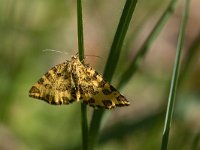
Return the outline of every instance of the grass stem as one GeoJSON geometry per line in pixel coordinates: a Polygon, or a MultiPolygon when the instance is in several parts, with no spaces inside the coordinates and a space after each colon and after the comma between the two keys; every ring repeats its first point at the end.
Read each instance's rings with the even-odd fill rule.
{"type": "MultiPolygon", "coordinates": [[[[78,44],[79,54],[79,58],[84,64],[83,59],[84,61],[84,44],[83,29],[82,12],[82,4],[81,0],[77,0],[77,22],[78,38],[78,44]]],[[[87,106],[85,104],[81,103],[81,116],[82,132],[82,149],[84,150],[88,150],[88,130],[87,113],[87,106]]]]}
{"type": "Polygon", "coordinates": [[[172,77],[171,84],[168,101],[167,110],[165,119],[165,123],[163,133],[162,139],[161,150],[167,150],[168,143],[169,137],[170,128],[172,120],[173,113],[174,107],[175,99],[177,92],[177,88],[179,77],[180,64],[180,60],[182,49],[184,42],[184,38],[185,34],[186,26],[189,10],[189,0],[185,0],[185,6],[183,14],[183,18],[182,20],[180,29],[179,34],[177,46],[176,53],[175,61],[174,66],[172,77]]]}
{"type": "MultiPolygon", "coordinates": [[[[107,81],[111,82],[115,70],[117,65],[122,47],[129,25],[130,22],[137,2],[137,0],[126,0],[126,1],[120,20],[114,38],[110,51],[109,55],[104,72],[104,77],[107,81]]],[[[90,139],[90,150],[93,150],[97,140],[98,133],[99,131],[102,118],[105,111],[103,110],[95,110],[93,114],[90,126],[89,135],[90,139]]]]}

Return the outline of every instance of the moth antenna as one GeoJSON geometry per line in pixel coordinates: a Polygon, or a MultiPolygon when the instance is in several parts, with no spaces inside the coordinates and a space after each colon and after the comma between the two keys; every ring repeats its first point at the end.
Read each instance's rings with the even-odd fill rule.
{"type": "Polygon", "coordinates": [[[103,59],[102,58],[102,57],[95,55],[85,55],[86,57],[90,56],[91,57],[95,57],[103,59]]]}
{"type": "Polygon", "coordinates": [[[66,52],[61,51],[50,49],[41,50],[44,52],[55,52],[67,55],[70,55],[66,52]]]}
{"type": "MultiPolygon", "coordinates": [[[[102,57],[95,55],[85,55],[83,60],[80,61],[82,62],[87,58],[85,57],[91,56],[92,57],[101,58],[102,60],[102,57]]],[[[77,58],[79,54],[77,52],[76,54],[77,58]]]]}

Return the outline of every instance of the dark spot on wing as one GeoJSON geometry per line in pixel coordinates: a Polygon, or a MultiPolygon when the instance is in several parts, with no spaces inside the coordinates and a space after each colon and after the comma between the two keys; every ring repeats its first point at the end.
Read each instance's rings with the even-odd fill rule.
{"type": "Polygon", "coordinates": [[[117,91],[111,84],[110,86],[110,90],[113,91],[117,91]]]}
{"type": "Polygon", "coordinates": [[[113,92],[108,90],[108,89],[104,89],[102,90],[103,94],[108,95],[109,95],[113,92]]]}
{"type": "Polygon", "coordinates": [[[94,98],[90,98],[88,101],[88,103],[91,103],[89,104],[95,103],[95,99],[94,98]]]}
{"type": "Polygon", "coordinates": [[[112,105],[112,101],[110,100],[102,100],[103,104],[107,107],[113,106],[112,105]]]}
{"type": "Polygon", "coordinates": [[[33,86],[30,90],[29,93],[40,93],[40,91],[37,87],[33,86]]]}
{"type": "Polygon", "coordinates": [[[52,85],[48,84],[44,84],[45,88],[50,89],[52,88],[52,85]]]}
{"type": "Polygon", "coordinates": [[[55,75],[57,73],[57,69],[58,68],[54,67],[51,69],[54,73],[55,75]]]}
{"type": "Polygon", "coordinates": [[[71,89],[71,94],[74,99],[77,99],[76,88],[75,87],[71,89]]]}
{"type": "Polygon", "coordinates": [[[93,79],[96,80],[97,80],[97,76],[98,74],[95,70],[95,73],[93,75],[93,79]]]}
{"type": "Polygon", "coordinates": [[[41,77],[38,81],[39,84],[43,84],[44,83],[44,79],[42,78],[41,77]]]}
{"type": "Polygon", "coordinates": [[[54,80],[52,76],[48,71],[44,76],[51,82],[54,82],[54,80]]]}
{"type": "Polygon", "coordinates": [[[99,83],[99,87],[104,87],[106,83],[106,82],[107,81],[103,80],[99,83]]]}
{"type": "Polygon", "coordinates": [[[69,104],[69,99],[67,97],[63,96],[62,99],[64,104],[69,104]]]}

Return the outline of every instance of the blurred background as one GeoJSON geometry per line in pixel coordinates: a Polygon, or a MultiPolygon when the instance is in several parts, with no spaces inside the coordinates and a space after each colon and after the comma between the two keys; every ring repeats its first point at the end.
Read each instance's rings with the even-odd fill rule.
{"type": "MultiPolygon", "coordinates": [[[[73,55],[77,53],[77,48],[76,1],[72,0],[0,0],[0,95],[0,150],[27,150],[32,149],[36,150],[55,149],[80,149],[81,141],[81,134],[80,103],[76,103],[66,106],[51,106],[44,102],[28,97],[28,92],[32,85],[51,67],[68,59],[73,55]],[[68,54],[63,54],[51,52],[42,52],[46,49],[52,49],[65,52],[68,54]]],[[[97,149],[102,150],[151,150],[160,149],[162,135],[165,116],[166,105],[168,97],[174,59],[180,22],[182,17],[183,1],[179,1],[175,12],[170,18],[162,31],[148,52],[138,71],[129,82],[120,90],[132,104],[128,107],[107,111],[104,119],[97,149]]],[[[194,42],[200,43],[200,14],[199,10],[200,0],[192,0],[190,8],[190,14],[187,27],[183,59],[183,67],[185,62],[189,62],[186,69],[180,73],[182,75],[175,105],[175,111],[170,133],[169,149],[190,149],[194,143],[200,148],[199,140],[200,136],[200,63],[199,52],[200,48],[194,48],[194,42]]],[[[101,57],[86,56],[86,61],[100,73],[102,74],[112,42],[125,2],[125,0],[119,1],[113,0],[105,1],[89,0],[83,2],[83,8],[85,51],[85,55],[93,55],[101,57]]],[[[115,87],[118,84],[120,75],[131,61],[146,38],[149,34],[169,2],[167,0],[163,1],[156,0],[154,1],[139,1],[127,34],[119,63],[112,83],[115,87]]],[[[92,108],[88,108],[88,117],[90,118],[92,114],[92,108]]]]}

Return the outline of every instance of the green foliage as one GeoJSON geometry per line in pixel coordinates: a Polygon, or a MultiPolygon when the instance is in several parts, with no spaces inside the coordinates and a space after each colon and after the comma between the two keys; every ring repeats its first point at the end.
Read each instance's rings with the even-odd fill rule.
{"type": "MultiPolygon", "coordinates": [[[[62,1],[52,0],[48,1],[0,0],[0,42],[0,98],[0,149],[21,149],[74,149],[89,149],[114,150],[128,149],[126,150],[160,149],[167,100],[169,89],[168,85],[172,82],[171,74],[175,52],[174,48],[177,42],[178,24],[182,8],[179,4],[175,7],[176,1],[165,2],[157,1],[139,1],[135,7],[136,1],[132,0],[116,1],[83,1],[83,11],[79,0],[77,4],[72,1],[62,1]],[[80,58],[89,63],[99,72],[105,63],[104,77],[120,90],[131,103],[129,107],[106,111],[102,110],[94,111],[89,107],[81,106],[82,110],[80,112],[80,103],[76,103],[66,106],[52,106],[40,101],[27,97],[30,86],[51,67],[67,59],[72,55],[76,54],[78,49],[80,58]],[[42,53],[44,49],[66,50],[69,55],[62,55],[55,53],[42,53]],[[100,60],[86,55],[92,55],[101,56],[100,60]],[[87,130],[87,118],[90,126],[87,130]],[[78,30],[76,27],[78,20],[78,30]]],[[[189,24],[186,34],[182,33],[182,37],[185,37],[183,53],[180,71],[180,83],[177,90],[171,90],[176,96],[176,100],[168,145],[168,149],[199,149],[199,128],[198,124],[199,112],[199,72],[198,62],[200,46],[200,34],[196,32],[189,17],[189,24]]],[[[195,24],[199,18],[191,16],[195,24]]]]}
{"type": "MultiPolygon", "coordinates": [[[[84,59],[84,42],[83,29],[82,12],[82,4],[81,0],[77,0],[77,22],[78,38],[78,46],[79,54],[79,58],[82,62],[84,59]]],[[[88,150],[88,131],[87,114],[87,110],[86,105],[82,103],[81,106],[81,115],[82,131],[82,146],[83,150],[88,150]]]]}
{"type": "Polygon", "coordinates": [[[170,128],[172,120],[173,113],[175,100],[177,92],[177,89],[179,77],[180,63],[181,55],[183,47],[185,34],[186,29],[186,25],[188,17],[189,9],[189,0],[186,0],[185,3],[185,7],[182,21],[179,34],[177,46],[176,55],[173,72],[171,83],[169,96],[168,101],[167,110],[166,115],[164,128],[162,142],[161,149],[163,150],[167,150],[169,137],[170,128]]]}

